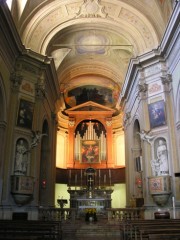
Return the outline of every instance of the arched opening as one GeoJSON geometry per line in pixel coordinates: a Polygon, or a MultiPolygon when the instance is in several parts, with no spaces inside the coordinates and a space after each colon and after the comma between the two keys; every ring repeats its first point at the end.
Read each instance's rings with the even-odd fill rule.
{"type": "Polygon", "coordinates": [[[140,135],[138,134],[140,131],[140,125],[138,120],[136,119],[134,123],[133,135],[134,147],[133,152],[134,170],[134,181],[135,191],[134,189],[135,196],[137,200],[136,199],[136,204],[144,205],[143,204],[143,199],[142,201],[143,195],[143,183],[142,173],[143,169],[142,154],[141,142],[140,135]],[[139,204],[138,202],[139,200],[139,204]]]}

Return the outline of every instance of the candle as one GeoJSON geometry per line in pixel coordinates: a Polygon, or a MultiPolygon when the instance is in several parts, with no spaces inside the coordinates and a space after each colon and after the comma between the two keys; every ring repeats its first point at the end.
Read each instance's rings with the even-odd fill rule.
{"type": "Polygon", "coordinates": [[[175,199],[176,198],[172,197],[172,201],[173,211],[173,219],[177,218],[176,217],[175,208],[175,199]]]}
{"type": "Polygon", "coordinates": [[[99,170],[99,179],[101,177],[100,168],[99,170]]]}
{"type": "Polygon", "coordinates": [[[109,168],[109,178],[111,178],[111,170],[109,168]]]}
{"type": "Polygon", "coordinates": [[[69,170],[69,187],[71,184],[71,170],[69,170]]]}
{"type": "Polygon", "coordinates": [[[106,173],[104,176],[104,185],[106,182],[106,173]]]}
{"type": "Polygon", "coordinates": [[[175,199],[176,198],[172,197],[172,202],[173,210],[175,207],[175,199]]]}
{"type": "Polygon", "coordinates": [[[82,178],[82,168],[81,170],[81,180],[82,178]]]}
{"type": "Polygon", "coordinates": [[[75,174],[75,186],[77,183],[77,174],[75,174]]]}

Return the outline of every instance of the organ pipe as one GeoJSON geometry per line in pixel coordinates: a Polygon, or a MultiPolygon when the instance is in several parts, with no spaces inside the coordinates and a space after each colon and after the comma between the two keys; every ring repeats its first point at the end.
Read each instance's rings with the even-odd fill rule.
{"type": "Polygon", "coordinates": [[[106,160],[106,131],[104,127],[101,123],[97,121],[93,121],[89,120],[90,121],[84,121],[77,126],[75,133],[75,160],[80,160],[81,154],[81,141],[84,140],[99,140],[100,142],[100,159],[102,160],[106,160]]]}

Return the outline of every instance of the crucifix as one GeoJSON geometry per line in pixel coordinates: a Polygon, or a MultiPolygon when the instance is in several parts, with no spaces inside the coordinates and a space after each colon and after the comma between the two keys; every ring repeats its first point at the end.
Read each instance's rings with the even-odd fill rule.
{"type": "Polygon", "coordinates": [[[88,178],[88,188],[91,189],[92,189],[92,185],[94,184],[92,184],[94,181],[92,178],[91,174],[88,178]]]}

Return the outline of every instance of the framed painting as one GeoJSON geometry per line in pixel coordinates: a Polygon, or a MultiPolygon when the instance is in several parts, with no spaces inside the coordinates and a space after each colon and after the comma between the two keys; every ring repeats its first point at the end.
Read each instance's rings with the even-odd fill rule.
{"type": "Polygon", "coordinates": [[[31,102],[23,99],[20,99],[18,113],[17,122],[17,126],[26,128],[31,129],[32,127],[33,117],[34,103],[31,102]]]}
{"type": "Polygon", "coordinates": [[[151,128],[153,128],[165,125],[166,124],[165,113],[165,103],[162,99],[162,101],[160,101],[149,104],[148,109],[149,113],[150,123],[151,128]]]}
{"type": "Polygon", "coordinates": [[[81,143],[81,163],[99,163],[100,161],[100,151],[99,140],[82,140],[81,143]]]}

